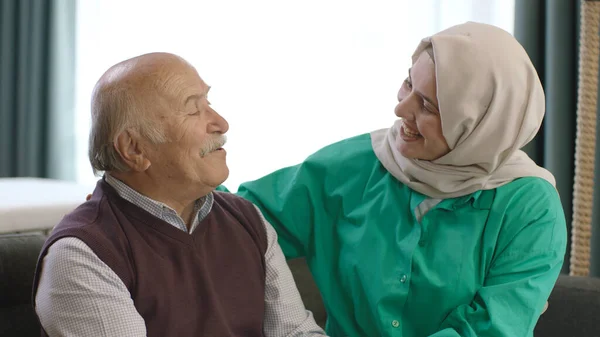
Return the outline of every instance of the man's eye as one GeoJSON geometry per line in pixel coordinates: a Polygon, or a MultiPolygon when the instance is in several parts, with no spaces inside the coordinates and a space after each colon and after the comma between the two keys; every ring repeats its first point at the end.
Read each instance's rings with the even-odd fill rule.
{"type": "Polygon", "coordinates": [[[409,89],[412,89],[412,84],[407,78],[404,82],[405,86],[409,89]]]}

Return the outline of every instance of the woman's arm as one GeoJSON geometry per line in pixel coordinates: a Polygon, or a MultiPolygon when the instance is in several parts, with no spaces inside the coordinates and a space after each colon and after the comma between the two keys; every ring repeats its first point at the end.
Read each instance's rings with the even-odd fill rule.
{"type": "Polygon", "coordinates": [[[310,244],[314,228],[315,218],[323,218],[322,210],[325,206],[323,182],[326,177],[326,168],[313,160],[309,159],[298,165],[281,169],[257,180],[242,184],[239,188],[237,194],[255,204],[277,231],[279,238],[279,243],[287,259],[306,255],[307,248],[310,244]]]}
{"type": "Polygon", "coordinates": [[[301,164],[281,169],[254,181],[244,183],[239,188],[237,194],[255,204],[277,232],[281,248],[288,259],[307,255],[312,253],[316,241],[331,230],[334,220],[338,215],[345,192],[338,192],[342,186],[352,191],[354,184],[351,180],[362,174],[360,170],[364,163],[370,163],[376,160],[372,151],[370,136],[365,134],[338,142],[323,148],[310,156],[301,164]]]}
{"type": "Polygon", "coordinates": [[[567,240],[566,224],[559,198],[555,190],[547,183],[535,183],[532,188],[527,184],[518,190],[511,192],[511,197],[498,201],[504,210],[492,209],[491,217],[502,217],[502,228],[495,247],[496,252],[486,276],[484,285],[477,293],[471,303],[460,306],[451,311],[441,325],[439,331],[430,337],[503,336],[532,336],[533,330],[559,275],[563,263],[567,240]]]}

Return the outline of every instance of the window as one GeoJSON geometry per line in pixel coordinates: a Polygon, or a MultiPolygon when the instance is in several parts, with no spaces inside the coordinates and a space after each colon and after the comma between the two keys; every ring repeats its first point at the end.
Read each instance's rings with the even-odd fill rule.
{"type": "Polygon", "coordinates": [[[347,137],[390,126],[396,118],[393,113],[397,92],[411,63],[410,57],[421,38],[458,23],[471,20],[494,24],[512,33],[514,0],[313,0],[293,1],[271,0],[169,0],[80,0],[78,4],[76,86],[77,181],[84,183],[95,182],[87,157],[87,140],[90,120],[89,111],[91,91],[96,81],[108,67],[127,58],[153,51],[168,51],[182,56],[195,66],[204,80],[212,86],[210,97],[213,107],[230,122],[227,145],[230,176],[225,185],[234,191],[241,182],[256,178],[282,167],[295,164],[323,146],[347,137]]]}

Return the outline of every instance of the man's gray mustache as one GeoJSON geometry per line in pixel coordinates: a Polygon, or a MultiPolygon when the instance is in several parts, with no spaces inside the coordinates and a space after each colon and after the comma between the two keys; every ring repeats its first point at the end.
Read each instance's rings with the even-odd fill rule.
{"type": "Polygon", "coordinates": [[[208,139],[207,143],[204,147],[201,152],[201,156],[203,157],[212,152],[218,149],[223,147],[226,143],[228,138],[224,135],[220,135],[218,136],[212,137],[208,139]]]}

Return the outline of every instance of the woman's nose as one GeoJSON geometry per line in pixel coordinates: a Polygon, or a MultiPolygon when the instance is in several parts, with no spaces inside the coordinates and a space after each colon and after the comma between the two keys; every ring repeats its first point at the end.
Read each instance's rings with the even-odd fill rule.
{"type": "Polygon", "coordinates": [[[414,108],[410,101],[411,101],[410,97],[407,97],[401,101],[397,104],[394,111],[396,116],[402,118],[409,120],[413,120],[415,119],[414,108]]]}

